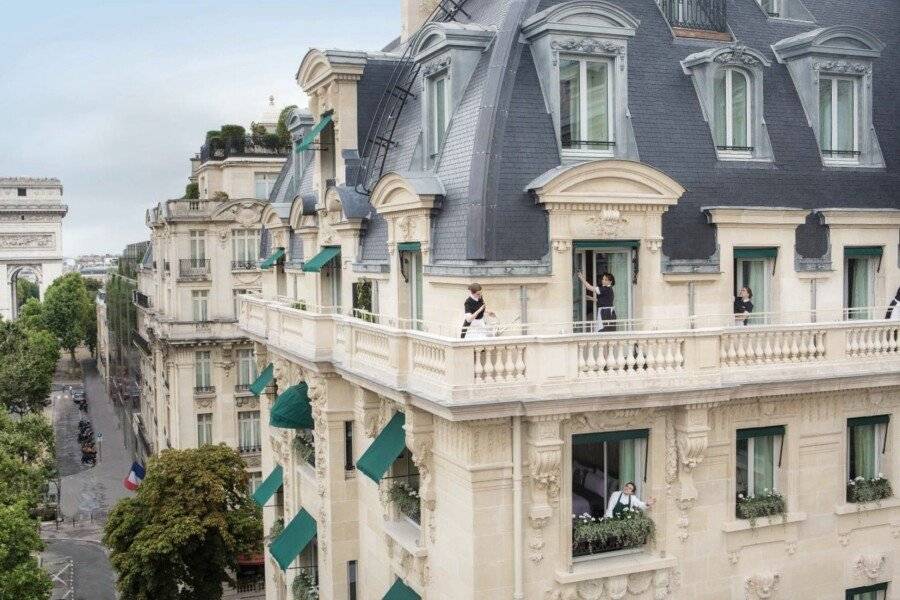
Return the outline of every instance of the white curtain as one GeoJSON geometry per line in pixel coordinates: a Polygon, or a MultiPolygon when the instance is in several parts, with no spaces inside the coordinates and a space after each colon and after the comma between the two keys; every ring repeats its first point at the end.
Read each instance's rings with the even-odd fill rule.
{"type": "Polygon", "coordinates": [[[735,146],[748,146],[748,141],[747,128],[748,130],[747,115],[748,91],[747,80],[743,74],[735,70],[731,70],[732,82],[732,140],[730,145],[735,146]]]}
{"type": "Polygon", "coordinates": [[[819,87],[819,100],[820,108],[819,112],[820,128],[820,144],[822,149],[832,149],[832,144],[831,140],[832,132],[832,90],[831,88],[832,80],[821,77],[819,87]]]}
{"type": "Polygon", "coordinates": [[[629,270],[630,252],[616,252],[608,254],[609,270],[615,279],[614,294],[614,306],[619,320],[630,319],[630,298],[631,282],[629,276],[629,270]]]}
{"type": "Polygon", "coordinates": [[[844,150],[854,150],[854,113],[853,109],[854,83],[848,80],[837,80],[837,136],[835,149],[844,150]]]}
{"type": "Polygon", "coordinates": [[[560,123],[562,143],[564,148],[572,148],[572,140],[581,140],[580,111],[580,65],[579,61],[560,59],[560,106],[561,110],[560,123]]]}
{"type": "Polygon", "coordinates": [[[609,120],[608,109],[609,105],[608,64],[604,62],[586,62],[587,73],[588,127],[587,140],[594,141],[610,141],[609,120]]]}
{"type": "Polygon", "coordinates": [[[727,101],[726,80],[726,71],[721,69],[716,72],[714,83],[714,141],[717,146],[722,146],[727,145],[726,130],[726,105],[727,101]]]}

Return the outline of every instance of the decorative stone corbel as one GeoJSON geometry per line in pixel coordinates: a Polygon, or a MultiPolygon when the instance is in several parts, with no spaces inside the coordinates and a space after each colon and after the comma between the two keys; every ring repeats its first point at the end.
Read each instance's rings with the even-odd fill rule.
{"type": "Polygon", "coordinates": [[[708,407],[688,407],[676,412],[674,427],[679,469],[679,491],[676,501],[680,514],[677,523],[679,539],[684,543],[689,536],[689,528],[690,524],[689,513],[696,501],[697,493],[693,478],[693,471],[703,460],[708,444],[708,433],[710,429],[708,424],[709,412],[708,407]]]}
{"type": "Polygon", "coordinates": [[[860,577],[873,582],[881,578],[882,571],[886,562],[886,556],[883,554],[865,554],[858,557],[855,562],[856,570],[860,577]]]}
{"type": "Polygon", "coordinates": [[[379,416],[381,403],[377,394],[359,386],[354,386],[355,400],[354,404],[356,421],[362,424],[363,432],[366,437],[372,438],[377,435],[379,428],[379,416]]]}
{"type": "Polygon", "coordinates": [[[774,573],[770,572],[766,573],[755,574],[746,578],[745,582],[746,600],[766,600],[774,597],[775,589],[781,579],[780,573],[774,573]]]}
{"type": "Polygon", "coordinates": [[[553,507],[558,504],[562,474],[562,454],[563,442],[560,429],[561,423],[569,415],[551,415],[529,419],[528,469],[532,490],[532,505],[537,506],[546,506],[553,507]]]}
{"type": "Polygon", "coordinates": [[[434,512],[436,505],[436,497],[433,481],[433,455],[434,437],[433,418],[431,414],[411,407],[407,407],[406,414],[405,431],[406,443],[411,453],[413,462],[419,471],[419,495],[421,503],[421,523],[423,531],[427,531],[432,544],[435,540],[435,527],[434,512]]]}

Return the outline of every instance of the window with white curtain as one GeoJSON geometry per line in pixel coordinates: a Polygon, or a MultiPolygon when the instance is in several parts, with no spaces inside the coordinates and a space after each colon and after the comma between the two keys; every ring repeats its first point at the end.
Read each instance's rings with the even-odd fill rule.
{"type": "Polygon", "coordinates": [[[863,257],[845,257],[845,304],[847,319],[873,319],[872,309],[874,302],[874,293],[875,273],[877,269],[877,258],[863,257]]]}
{"type": "MultiPolygon", "coordinates": [[[[205,232],[201,230],[192,230],[189,232],[190,248],[190,258],[194,261],[201,261],[206,259],[206,247],[205,232]]],[[[195,264],[192,266],[201,266],[196,264],[195,264]]]]}
{"type": "Polygon", "coordinates": [[[255,199],[265,200],[268,199],[270,195],[278,176],[278,173],[254,173],[255,189],[255,199]]]}
{"type": "Polygon", "coordinates": [[[637,496],[642,499],[646,484],[647,470],[647,453],[648,430],[623,431],[581,434],[572,437],[572,469],[573,483],[572,514],[577,515],[589,514],[594,517],[601,517],[605,514],[611,494],[622,489],[626,483],[634,483],[637,496]]]}
{"type": "Polygon", "coordinates": [[[858,95],[858,79],[850,77],[842,77],[821,75],[819,81],[819,109],[820,143],[823,155],[827,159],[850,161],[856,160],[859,154],[858,95]]]}
{"type": "Polygon", "coordinates": [[[258,377],[256,364],[252,349],[241,349],[237,351],[238,361],[238,385],[243,386],[248,386],[258,377]]]}
{"type": "MultiPolygon", "coordinates": [[[[847,419],[847,477],[852,487],[860,479],[870,481],[883,478],[890,469],[890,463],[888,449],[888,431],[890,419],[890,415],[878,415],[847,419]]],[[[848,488],[848,501],[853,501],[852,497],[848,488]]]]}
{"type": "Polygon", "coordinates": [[[752,149],[752,128],[750,82],[748,75],[735,67],[717,70],[714,79],[714,135],[717,148],[721,151],[739,153],[750,153],[752,149]]]}
{"type": "Polygon", "coordinates": [[[780,475],[783,458],[784,426],[778,426],[737,430],[736,461],[736,490],[739,499],[761,497],[780,490],[780,475]]]}
{"type": "Polygon", "coordinates": [[[213,417],[212,413],[202,413],[197,415],[198,446],[200,446],[213,443],[213,417]]]}
{"type": "Polygon", "coordinates": [[[208,290],[194,290],[191,292],[192,312],[193,320],[197,322],[204,322],[208,321],[208,290]]]}
{"type": "Polygon", "coordinates": [[[611,60],[601,59],[586,59],[578,57],[560,57],[559,62],[560,126],[560,137],[563,150],[570,153],[587,152],[594,153],[601,152],[611,154],[615,143],[614,120],[613,69],[611,60]]]}
{"type": "Polygon", "coordinates": [[[430,158],[435,158],[440,151],[449,121],[449,94],[450,84],[448,76],[444,73],[430,78],[427,85],[429,129],[428,136],[428,150],[430,158]]]}
{"type": "Polygon", "coordinates": [[[199,351],[195,353],[195,387],[198,389],[208,389],[212,387],[211,358],[211,351],[199,351]]]}
{"type": "Polygon", "coordinates": [[[259,234],[258,230],[252,229],[236,229],[232,231],[232,242],[233,266],[244,268],[255,268],[259,257],[259,234]]]}
{"type": "Polygon", "coordinates": [[[260,427],[260,415],[259,411],[244,411],[238,413],[239,435],[239,439],[238,443],[240,451],[257,451],[261,448],[260,427]]]}

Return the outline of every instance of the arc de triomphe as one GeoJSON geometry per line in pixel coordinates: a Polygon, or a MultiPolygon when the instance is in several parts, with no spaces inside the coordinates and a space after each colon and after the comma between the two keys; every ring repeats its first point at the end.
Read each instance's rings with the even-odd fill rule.
{"type": "Polygon", "coordinates": [[[0,314],[5,320],[14,319],[16,315],[16,284],[19,277],[29,274],[37,282],[42,299],[50,284],[62,274],[63,263],[62,248],[62,220],[68,209],[62,202],[62,186],[59,180],[54,178],[0,178],[0,274],[2,281],[0,288],[0,314]]]}

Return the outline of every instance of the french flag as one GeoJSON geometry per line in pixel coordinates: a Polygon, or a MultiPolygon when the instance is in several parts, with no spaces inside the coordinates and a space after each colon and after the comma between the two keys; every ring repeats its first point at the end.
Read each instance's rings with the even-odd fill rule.
{"type": "Polygon", "coordinates": [[[136,462],[133,462],[130,472],[123,482],[125,488],[131,491],[137,490],[145,476],[145,470],[143,466],[136,462]]]}

